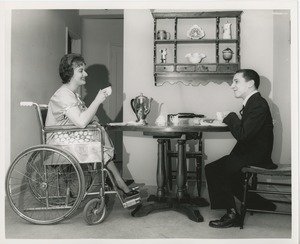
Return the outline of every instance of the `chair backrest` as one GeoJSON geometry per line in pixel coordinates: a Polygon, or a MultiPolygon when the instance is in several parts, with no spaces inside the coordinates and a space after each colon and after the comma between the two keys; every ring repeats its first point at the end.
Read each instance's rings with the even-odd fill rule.
{"type": "Polygon", "coordinates": [[[42,122],[42,126],[45,127],[46,117],[47,117],[48,107],[46,108],[41,108],[41,112],[42,122]]]}
{"type": "Polygon", "coordinates": [[[44,130],[46,120],[48,109],[48,105],[44,104],[36,104],[36,103],[34,104],[36,109],[39,122],[41,133],[41,141],[44,145],[46,142],[46,136],[44,130]]]}

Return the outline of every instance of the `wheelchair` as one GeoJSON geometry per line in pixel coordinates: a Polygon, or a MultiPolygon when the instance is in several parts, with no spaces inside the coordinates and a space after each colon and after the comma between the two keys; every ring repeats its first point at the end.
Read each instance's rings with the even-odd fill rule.
{"type": "Polygon", "coordinates": [[[44,104],[39,104],[32,102],[21,102],[20,106],[31,106],[36,108],[41,131],[41,138],[42,144],[30,147],[18,155],[10,166],[6,175],[5,184],[6,195],[10,205],[16,214],[20,217],[31,223],[44,225],[57,223],[70,218],[79,207],[82,201],[89,196],[97,196],[86,202],[83,210],[83,214],[85,222],[90,225],[98,224],[104,221],[107,213],[107,201],[109,194],[113,194],[117,196],[124,209],[137,205],[141,202],[140,195],[125,199],[119,193],[112,174],[110,172],[101,161],[96,161],[92,158],[88,158],[91,162],[79,158],[69,149],[77,143],[84,146],[80,149],[88,156],[90,149],[96,151],[100,159],[104,158],[103,153],[104,152],[103,143],[99,142],[93,142],[90,137],[96,133],[102,138],[103,128],[96,124],[92,124],[83,129],[72,126],[52,126],[46,127],[45,122],[48,106],[44,104]],[[72,144],[72,140],[67,144],[60,144],[54,145],[46,144],[47,136],[54,135],[63,139],[71,134],[80,141],[72,144]]]}

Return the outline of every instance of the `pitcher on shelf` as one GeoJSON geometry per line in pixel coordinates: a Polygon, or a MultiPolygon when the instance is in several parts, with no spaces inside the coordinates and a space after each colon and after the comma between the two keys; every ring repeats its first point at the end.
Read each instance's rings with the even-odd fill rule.
{"type": "Polygon", "coordinates": [[[153,99],[151,97],[150,99],[143,95],[143,93],[140,94],[140,95],[135,98],[131,100],[131,106],[133,110],[137,117],[137,118],[136,122],[140,124],[146,125],[147,124],[146,120],[146,116],[149,114],[151,107],[151,103],[153,99]]]}
{"type": "Polygon", "coordinates": [[[232,38],[231,27],[232,24],[228,22],[224,24],[223,29],[223,39],[230,39],[232,38]]]}

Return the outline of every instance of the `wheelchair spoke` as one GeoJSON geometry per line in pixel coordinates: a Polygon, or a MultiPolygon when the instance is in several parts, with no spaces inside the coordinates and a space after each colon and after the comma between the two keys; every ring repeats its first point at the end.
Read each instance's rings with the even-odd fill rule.
{"type": "Polygon", "coordinates": [[[41,147],[37,146],[28,150],[18,156],[9,169],[6,180],[6,190],[9,202],[15,212],[21,217],[30,222],[40,224],[50,224],[58,222],[70,216],[78,207],[84,194],[83,181],[84,183],[84,177],[79,164],[74,158],[67,153],[54,147],[48,146],[41,147]]]}

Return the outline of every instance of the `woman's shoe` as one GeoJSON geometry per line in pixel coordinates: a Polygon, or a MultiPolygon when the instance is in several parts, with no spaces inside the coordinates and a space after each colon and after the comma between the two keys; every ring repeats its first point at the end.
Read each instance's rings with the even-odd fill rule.
{"type": "Polygon", "coordinates": [[[123,194],[123,195],[125,199],[128,198],[138,195],[139,195],[139,192],[135,190],[132,190],[127,193],[123,194]]]}
{"type": "Polygon", "coordinates": [[[123,196],[125,199],[139,194],[139,192],[135,190],[132,190],[126,193],[125,192],[125,191],[118,186],[117,185],[117,189],[123,192],[123,196]]]}

